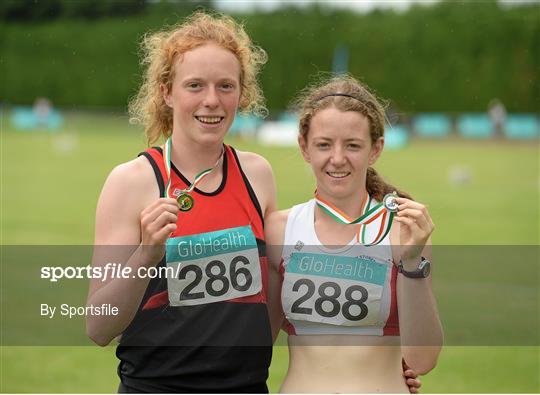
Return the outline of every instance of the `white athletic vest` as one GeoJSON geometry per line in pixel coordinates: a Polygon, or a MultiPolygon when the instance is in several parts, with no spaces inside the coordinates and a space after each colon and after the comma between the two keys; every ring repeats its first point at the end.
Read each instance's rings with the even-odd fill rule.
{"type": "MultiPolygon", "coordinates": [[[[358,243],[356,237],[345,246],[324,247],[318,239],[315,231],[314,216],[316,203],[314,199],[293,207],[290,211],[286,225],[281,267],[282,281],[281,301],[290,335],[309,335],[336,334],[392,336],[399,335],[399,326],[397,314],[396,283],[397,271],[393,262],[389,234],[376,246],[367,247],[358,243]]],[[[379,231],[380,217],[366,228],[366,240],[373,240],[379,231]]],[[[371,206],[378,204],[372,200],[371,206]]]]}

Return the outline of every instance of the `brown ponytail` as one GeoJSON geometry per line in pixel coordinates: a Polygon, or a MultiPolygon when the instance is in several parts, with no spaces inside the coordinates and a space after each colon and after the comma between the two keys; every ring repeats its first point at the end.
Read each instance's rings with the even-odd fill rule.
{"type": "MultiPolygon", "coordinates": [[[[368,119],[370,127],[370,135],[371,143],[374,144],[380,137],[384,136],[385,116],[384,107],[372,92],[350,75],[339,75],[323,81],[302,91],[300,95],[294,102],[300,113],[299,127],[301,136],[307,141],[308,134],[311,120],[316,113],[323,109],[333,107],[341,111],[355,111],[360,113],[368,119]]],[[[385,194],[396,191],[400,197],[412,199],[410,195],[385,182],[371,166],[367,171],[366,186],[368,193],[380,202],[385,194]]]]}
{"type": "Polygon", "coordinates": [[[372,197],[378,201],[382,201],[383,198],[386,194],[396,192],[400,197],[404,197],[413,200],[413,198],[408,193],[401,190],[392,185],[385,182],[382,177],[378,174],[376,170],[371,167],[369,167],[367,171],[366,184],[366,188],[368,192],[372,197]]]}

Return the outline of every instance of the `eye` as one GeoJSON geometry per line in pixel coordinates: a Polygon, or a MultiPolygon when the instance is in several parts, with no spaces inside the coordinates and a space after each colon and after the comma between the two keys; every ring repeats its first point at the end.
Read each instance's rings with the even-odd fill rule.
{"type": "Polygon", "coordinates": [[[352,150],[359,150],[363,147],[359,144],[353,143],[349,143],[347,147],[352,150]]]}
{"type": "Polygon", "coordinates": [[[326,142],[318,142],[314,145],[319,149],[328,149],[330,146],[330,144],[326,142]]]}
{"type": "Polygon", "coordinates": [[[203,85],[199,82],[193,81],[192,82],[188,82],[186,85],[187,88],[191,90],[196,90],[201,88],[202,86],[203,85]]]}
{"type": "Polygon", "coordinates": [[[235,89],[235,85],[232,83],[226,82],[221,84],[221,89],[224,91],[231,91],[235,89]]]}

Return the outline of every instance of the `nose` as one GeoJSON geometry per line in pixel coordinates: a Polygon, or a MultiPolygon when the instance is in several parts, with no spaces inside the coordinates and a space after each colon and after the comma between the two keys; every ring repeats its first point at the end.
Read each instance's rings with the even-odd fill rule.
{"type": "Polygon", "coordinates": [[[346,160],[345,154],[343,149],[341,147],[337,146],[333,148],[331,155],[330,161],[333,166],[338,167],[342,166],[345,164],[346,160]]]}
{"type": "Polygon", "coordinates": [[[203,104],[205,107],[212,108],[216,108],[219,104],[219,100],[218,93],[215,87],[211,86],[206,90],[205,98],[204,96],[203,104]]]}

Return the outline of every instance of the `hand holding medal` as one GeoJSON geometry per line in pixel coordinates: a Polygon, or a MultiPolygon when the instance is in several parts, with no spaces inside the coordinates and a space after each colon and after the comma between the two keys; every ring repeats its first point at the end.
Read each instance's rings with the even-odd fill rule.
{"type": "Polygon", "coordinates": [[[168,198],[160,198],[147,207],[141,212],[140,217],[141,236],[142,240],[141,245],[144,258],[143,261],[152,266],[156,265],[163,257],[165,253],[165,243],[170,234],[175,231],[179,208],[174,199],[168,198]]]}
{"type": "Polygon", "coordinates": [[[421,255],[422,251],[434,229],[434,225],[432,220],[426,207],[422,204],[406,198],[397,197],[395,200],[399,209],[394,219],[401,224],[400,229],[400,244],[402,247],[401,255],[403,260],[410,259],[419,259],[421,255]]]}

